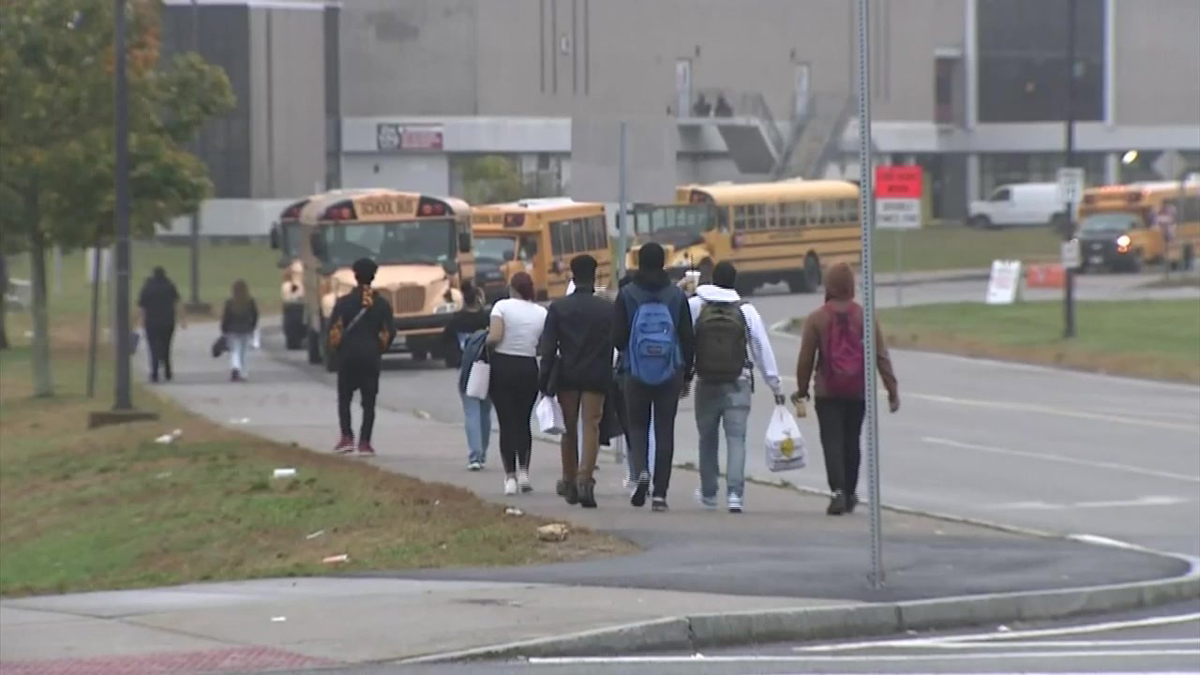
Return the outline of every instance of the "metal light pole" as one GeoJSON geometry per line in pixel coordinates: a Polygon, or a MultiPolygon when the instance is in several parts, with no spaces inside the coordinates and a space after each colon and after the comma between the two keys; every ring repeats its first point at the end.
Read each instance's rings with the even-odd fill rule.
{"type": "Polygon", "coordinates": [[[129,149],[128,144],[128,90],[126,58],[126,0],[115,0],[115,61],[115,225],[116,243],[115,256],[116,278],[115,357],[114,411],[132,411],[130,362],[131,350],[130,291],[131,262],[130,235],[129,149]]]}
{"type": "MultiPolygon", "coordinates": [[[[1075,167],[1075,139],[1074,135],[1075,117],[1076,61],[1076,28],[1077,4],[1076,0],[1068,0],[1067,33],[1066,37],[1067,69],[1068,78],[1066,91],[1065,152],[1064,166],[1075,167]]],[[[1064,266],[1064,338],[1073,338],[1076,334],[1076,326],[1074,300],[1074,284],[1075,270],[1064,266]]],[[[1068,203],[1065,213],[1064,229],[1061,234],[1063,242],[1070,242],[1074,235],[1074,221],[1073,204],[1068,203]]]]}
{"type": "Polygon", "coordinates": [[[865,425],[869,488],[869,514],[872,570],[870,582],[874,589],[880,589],[883,585],[881,502],[875,336],[874,281],[873,273],[872,242],[874,221],[873,194],[873,175],[871,157],[871,124],[868,15],[868,0],[858,0],[857,33],[860,200],[860,218],[862,225],[863,335],[865,384],[865,425]]]}
{"type": "MultiPolygon", "coordinates": [[[[200,215],[199,210],[190,215],[190,297],[189,310],[194,311],[200,311],[202,307],[200,296],[200,215]]],[[[198,0],[191,0],[190,28],[191,32],[191,48],[194,53],[199,54],[198,33],[198,21],[199,17],[198,0]]]]}
{"type": "Polygon", "coordinates": [[[617,264],[618,277],[613,283],[617,286],[626,273],[626,263],[628,248],[629,227],[627,221],[626,201],[627,197],[626,175],[627,171],[626,163],[627,129],[627,124],[623,119],[619,124],[619,156],[618,179],[618,198],[619,202],[617,216],[618,233],[617,264]]]}

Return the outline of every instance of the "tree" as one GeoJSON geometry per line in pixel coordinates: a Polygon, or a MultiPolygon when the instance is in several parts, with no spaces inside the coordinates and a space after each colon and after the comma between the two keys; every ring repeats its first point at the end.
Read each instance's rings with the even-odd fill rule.
{"type": "MultiPolygon", "coordinates": [[[[35,395],[51,396],[45,254],[55,244],[68,248],[97,244],[112,239],[114,211],[113,64],[114,3],[109,0],[3,0],[0,4],[0,207],[0,241],[24,241],[31,258],[35,395]]],[[[161,4],[156,0],[130,0],[127,9],[131,223],[134,234],[150,234],[157,224],[195,210],[212,189],[204,164],[185,149],[206,121],[232,110],[235,101],[225,72],[194,54],[179,55],[161,68],[158,39],[161,4]]]]}
{"type": "Polygon", "coordinates": [[[486,155],[468,160],[464,163],[462,172],[465,198],[471,204],[487,204],[514,201],[523,198],[525,189],[520,173],[515,164],[507,158],[499,155],[486,155]]]}

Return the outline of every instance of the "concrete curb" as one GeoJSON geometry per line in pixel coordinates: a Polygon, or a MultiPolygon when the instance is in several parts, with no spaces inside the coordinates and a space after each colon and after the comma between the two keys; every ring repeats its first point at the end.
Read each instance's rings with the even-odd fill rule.
{"type": "Polygon", "coordinates": [[[440,663],[471,660],[493,660],[538,657],[584,656],[655,651],[685,651],[691,653],[714,647],[796,641],[866,637],[992,624],[1056,620],[1092,614],[1132,610],[1200,598],[1200,569],[1193,563],[1189,573],[1172,579],[1047,591],[980,595],[890,603],[707,614],[673,617],[567,635],[413,658],[399,663],[440,663]]]}

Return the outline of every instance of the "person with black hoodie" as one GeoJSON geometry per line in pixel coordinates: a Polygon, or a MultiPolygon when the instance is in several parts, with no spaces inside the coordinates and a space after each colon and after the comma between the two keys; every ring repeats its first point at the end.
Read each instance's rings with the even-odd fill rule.
{"type": "Polygon", "coordinates": [[[575,288],[573,293],[554,301],[549,307],[540,344],[541,358],[540,389],[544,396],[556,395],[563,412],[565,431],[561,438],[562,477],[558,485],[558,492],[570,504],[580,504],[585,508],[596,508],[593,476],[599,450],[600,425],[604,410],[606,396],[612,381],[613,331],[612,303],[595,295],[596,258],[586,254],[575,257],[570,264],[575,288]],[[579,456],[579,435],[583,437],[581,460],[579,456]]]}
{"type": "Polygon", "coordinates": [[[631,446],[631,463],[638,480],[630,501],[636,507],[643,506],[651,487],[648,466],[650,420],[653,413],[656,453],[653,480],[652,509],[666,512],[674,451],[674,429],[679,399],[689,391],[694,374],[694,334],[691,314],[685,293],[671,281],[664,269],[665,253],[661,245],[651,242],[640,247],[638,254],[638,269],[632,282],[620,290],[615,305],[614,341],[625,360],[626,384],[625,391],[631,446]],[[664,316],[669,318],[671,335],[654,334],[654,328],[664,316]],[[651,377],[646,374],[661,372],[663,358],[668,359],[669,377],[651,377]]]}
{"type": "Polygon", "coordinates": [[[157,383],[159,379],[160,365],[167,381],[171,381],[173,377],[171,357],[171,345],[176,326],[185,327],[182,314],[179,309],[181,299],[176,287],[161,266],[156,266],[151,276],[147,278],[139,293],[138,303],[139,315],[146,339],[150,362],[150,381],[157,383]]]}

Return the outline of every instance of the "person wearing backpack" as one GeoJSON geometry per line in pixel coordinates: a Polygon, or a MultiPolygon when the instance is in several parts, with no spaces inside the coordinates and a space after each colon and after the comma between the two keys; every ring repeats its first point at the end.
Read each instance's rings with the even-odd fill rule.
{"type": "MultiPolygon", "coordinates": [[[[832,496],[827,513],[836,516],[853,512],[858,502],[856,491],[861,460],[860,440],[865,411],[865,372],[863,341],[863,309],[855,300],[855,282],[853,272],[848,264],[840,263],[828,268],[824,278],[826,293],[825,304],[808,316],[804,324],[797,369],[798,399],[807,399],[811,380],[828,481],[832,496]]],[[[876,366],[888,395],[890,412],[896,413],[900,406],[897,381],[881,330],[876,322],[875,338],[876,366]]]]}
{"type": "Polygon", "coordinates": [[[778,405],[785,402],[775,358],[763,320],[754,306],[743,301],[736,290],[737,270],[730,262],[721,262],[712,271],[712,283],[699,286],[689,302],[695,332],[697,385],[695,395],[695,411],[699,442],[700,488],[697,496],[706,508],[715,508],[717,504],[719,461],[719,432],[723,424],[727,444],[726,496],[728,511],[739,514],[743,510],[747,426],[754,386],[752,365],[757,364],[778,405]]]}
{"type": "Polygon", "coordinates": [[[664,270],[665,252],[661,245],[650,241],[639,249],[638,268],[633,280],[619,292],[615,307],[614,343],[622,353],[626,382],[625,392],[631,445],[630,460],[637,479],[630,503],[636,507],[642,507],[651,488],[648,460],[651,415],[653,414],[656,452],[653,480],[652,509],[665,512],[674,454],[674,428],[679,399],[689,391],[693,377],[695,347],[691,312],[684,292],[672,282],[664,270]]]}
{"type": "Polygon", "coordinates": [[[358,287],[338,299],[330,316],[329,348],[334,350],[337,366],[338,411],[341,438],[334,450],[340,454],[349,454],[355,451],[355,440],[351,424],[350,404],[356,390],[361,396],[362,418],[357,450],[362,455],[375,455],[371,441],[383,353],[390,347],[395,334],[392,308],[387,300],[370,286],[377,270],[377,264],[369,258],[360,258],[353,263],[352,268],[358,287]]]}

